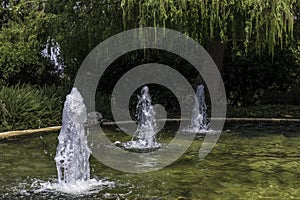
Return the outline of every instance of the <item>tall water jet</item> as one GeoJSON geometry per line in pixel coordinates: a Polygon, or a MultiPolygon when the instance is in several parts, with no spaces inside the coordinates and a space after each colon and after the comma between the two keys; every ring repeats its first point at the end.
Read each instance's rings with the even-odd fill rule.
{"type": "Polygon", "coordinates": [[[139,151],[143,151],[143,149],[146,151],[150,149],[153,150],[161,147],[162,144],[156,142],[157,124],[156,125],[155,113],[154,109],[151,103],[151,98],[149,92],[149,88],[146,86],[144,86],[141,91],[141,95],[139,96],[138,94],[138,103],[136,109],[136,114],[138,122],[137,130],[136,131],[133,136],[131,141],[122,144],[122,146],[126,149],[138,149],[139,151]]]}
{"type": "Polygon", "coordinates": [[[136,114],[138,121],[138,126],[134,136],[133,139],[137,138],[140,143],[146,146],[152,146],[154,145],[156,140],[155,135],[157,128],[155,117],[155,113],[152,105],[151,104],[151,98],[149,94],[149,88],[145,85],[141,91],[141,96],[137,96],[139,100],[136,109],[136,114]]]}
{"type": "Polygon", "coordinates": [[[91,121],[97,113],[91,113],[87,114],[87,110],[83,98],[77,89],[78,88],[73,88],[70,94],[67,95],[63,110],[62,123],[62,127],[58,138],[59,142],[57,148],[55,159],[58,177],[58,183],[49,183],[51,182],[41,183],[41,188],[34,192],[55,191],[59,191],[65,193],[76,194],[80,194],[88,192],[92,193],[101,191],[105,187],[114,187],[114,183],[104,180],[90,179],[90,166],[89,159],[91,152],[90,148],[89,148],[85,129],[85,125],[93,124],[95,120],[91,121]]]}
{"type": "Polygon", "coordinates": [[[85,131],[84,125],[87,120],[87,111],[81,95],[77,89],[73,88],[70,94],[66,98],[64,105],[62,121],[62,128],[58,138],[59,142],[55,158],[58,175],[58,183],[74,183],[78,181],[86,181],[90,179],[90,170],[89,159],[91,152],[88,146],[85,131]]]}
{"type": "Polygon", "coordinates": [[[187,128],[182,131],[196,133],[205,133],[211,131],[211,129],[209,129],[209,124],[207,120],[207,115],[206,110],[207,112],[207,107],[205,101],[205,94],[204,87],[202,84],[198,85],[196,91],[194,108],[193,109],[191,119],[191,125],[187,128]]]}
{"type": "Polygon", "coordinates": [[[97,123],[102,114],[94,112],[87,114],[87,110],[83,98],[77,89],[78,88],[73,88],[70,94],[66,96],[66,100],[64,104],[62,120],[62,127],[58,139],[59,140],[56,152],[56,155],[54,159],[56,163],[58,177],[57,182],[37,180],[31,185],[35,188],[34,193],[54,192],[65,193],[76,195],[96,193],[106,188],[110,188],[114,187],[114,183],[106,180],[98,180],[94,178],[90,179],[90,166],[89,159],[91,152],[90,148],[89,148],[85,129],[91,125],[97,123]]]}

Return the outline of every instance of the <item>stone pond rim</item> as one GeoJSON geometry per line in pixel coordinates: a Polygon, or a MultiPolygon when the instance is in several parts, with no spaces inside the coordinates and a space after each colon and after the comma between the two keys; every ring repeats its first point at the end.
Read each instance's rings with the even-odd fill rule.
{"type": "MultiPolygon", "coordinates": [[[[9,131],[0,133],[0,140],[2,140],[6,139],[20,136],[29,135],[36,133],[50,132],[59,131],[61,128],[61,126],[52,126],[54,127],[49,127],[37,129],[21,130],[13,131],[9,131]]],[[[300,123],[300,119],[294,118],[226,118],[225,121],[228,122],[245,122],[243,123],[250,122],[256,123],[260,122],[281,123],[292,123],[296,122],[300,123]]],[[[114,125],[118,123],[133,123],[132,121],[112,122],[107,121],[102,123],[104,125],[114,125]]],[[[182,120],[190,120],[188,119],[168,119],[165,121],[172,122],[176,122],[182,120]]],[[[221,118],[212,118],[214,119],[209,119],[212,120],[221,120],[221,118]]],[[[159,119],[156,121],[161,121],[165,119],[159,119]]]]}

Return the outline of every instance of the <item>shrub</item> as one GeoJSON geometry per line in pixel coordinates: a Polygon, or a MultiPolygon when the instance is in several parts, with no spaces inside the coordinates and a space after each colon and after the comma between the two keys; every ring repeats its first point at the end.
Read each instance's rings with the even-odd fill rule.
{"type": "Polygon", "coordinates": [[[96,100],[95,104],[96,108],[96,111],[101,113],[104,118],[105,119],[110,120],[114,119],[113,118],[111,110],[111,96],[108,94],[97,92],[96,95],[96,100]]]}
{"type": "Polygon", "coordinates": [[[4,103],[3,103],[1,99],[0,100],[0,110],[1,118],[0,116],[1,121],[0,122],[0,126],[2,126],[2,124],[5,125],[7,125],[6,118],[8,116],[8,112],[6,108],[4,103]]]}
{"type": "Polygon", "coordinates": [[[286,47],[282,50],[278,49],[275,53],[274,58],[270,56],[264,55],[260,58],[252,52],[248,54],[239,53],[233,60],[231,57],[233,52],[227,52],[224,59],[224,81],[228,100],[230,105],[235,106],[243,106],[245,107],[253,105],[258,105],[262,103],[267,104],[299,104],[297,94],[299,94],[296,90],[300,82],[300,47],[286,47]],[[287,100],[288,97],[291,100],[287,100]]]}
{"type": "Polygon", "coordinates": [[[4,131],[26,129],[37,128],[56,125],[60,124],[61,119],[62,103],[63,105],[61,98],[54,94],[50,96],[45,94],[42,89],[39,89],[32,86],[17,85],[12,87],[7,86],[3,86],[0,89],[0,97],[1,101],[0,116],[0,131],[4,131]]]}

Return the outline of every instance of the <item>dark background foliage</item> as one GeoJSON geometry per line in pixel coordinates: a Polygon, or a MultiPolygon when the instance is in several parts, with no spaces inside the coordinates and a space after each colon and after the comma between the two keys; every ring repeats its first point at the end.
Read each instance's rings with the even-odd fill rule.
{"type": "MultiPolygon", "coordinates": [[[[209,2],[200,6],[199,1],[184,1],[180,3],[172,0],[160,1],[143,1],[121,0],[61,1],[57,0],[49,1],[3,0],[0,10],[0,87],[2,94],[0,98],[0,106],[1,126],[3,130],[10,130],[24,128],[32,128],[37,126],[35,120],[42,119],[42,126],[52,125],[59,122],[65,95],[71,90],[77,71],[84,59],[95,46],[111,36],[131,28],[146,26],[154,26],[170,28],[185,33],[202,44],[210,54],[220,69],[225,84],[229,108],[233,108],[238,110],[252,108],[256,106],[265,106],[262,110],[274,109],[271,105],[300,105],[300,1],[292,1],[280,0],[273,4],[270,0],[262,1],[257,5],[252,1],[231,1],[220,1],[220,5],[214,5],[209,2]],[[18,124],[10,120],[17,119],[21,112],[16,112],[16,108],[31,101],[35,111],[24,110],[33,121],[29,123],[22,119],[24,124],[18,124]],[[46,49],[50,54],[50,48],[58,44],[60,48],[60,53],[57,57],[58,63],[43,56],[41,52],[46,49]],[[32,90],[27,98],[34,99],[28,102],[16,101],[18,94],[23,95],[32,90]],[[46,105],[48,100],[52,114],[40,108],[46,105]],[[280,9],[279,13],[272,9],[280,9]],[[272,24],[278,28],[273,30],[272,24]],[[61,69],[57,71],[59,62],[61,69]]],[[[99,83],[96,100],[97,110],[101,112],[105,118],[112,119],[110,108],[110,98],[112,90],[121,76],[134,67],[146,63],[154,62],[169,65],[186,77],[194,88],[201,83],[205,84],[200,76],[190,64],[180,57],[168,52],[148,49],[128,53],[117,59],[106,71],[99,83]]],[[[150,89],[153,102],[164,105],[169,117],[177,117],[180,113],[178,103],[172,92],[162,86],[150,85],[150,89]]],[[[131,95],[130,110],[134,114],[138,91],[131,95]]],[[[293,113],[276,116],[298,116],[295,109],[288,109],[293,113]]],[[[238,112],[232,111],[229,116],[237,116],[238,112]]],[[[209,94],[206,90],[206,98],[209,105],[209,94]]],[[[243,110],[244,116],[249,116],[243,110]]]]}

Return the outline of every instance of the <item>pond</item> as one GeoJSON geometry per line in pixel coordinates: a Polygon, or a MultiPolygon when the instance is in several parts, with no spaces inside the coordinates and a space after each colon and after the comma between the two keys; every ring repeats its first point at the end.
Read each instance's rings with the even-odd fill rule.
{"type": "MultiPolygon", "coordinates": [[[[196,138],[191,146],[181,158],[172,164],[161,170],[147,173],[136,174],[117,171],[102,164],[91,155],[90,161],[91,167],[91,177],[100,180],[108,181],[113,184],[105,184],[89,193],[77,195],[67,194],[55,191],[41,191],[41,184],[56,181],[57,175],[54,158],[57,144],[57,132],[0,141],[0,199],[295,199],[300,198],[300,133],[298,124],[246,124],[240,125],[226,124],[224,131],[215,147],[204,160],[199,160],[198,151],[203,141],[203,137],[196,138]]],[[[113,127],[105,127],[105,132],[109,137],[124,140],[125,136],[113,127]]],[[[173,125],[161,132],[158,140],[165,142],[172,139],[173,125]]]]}

